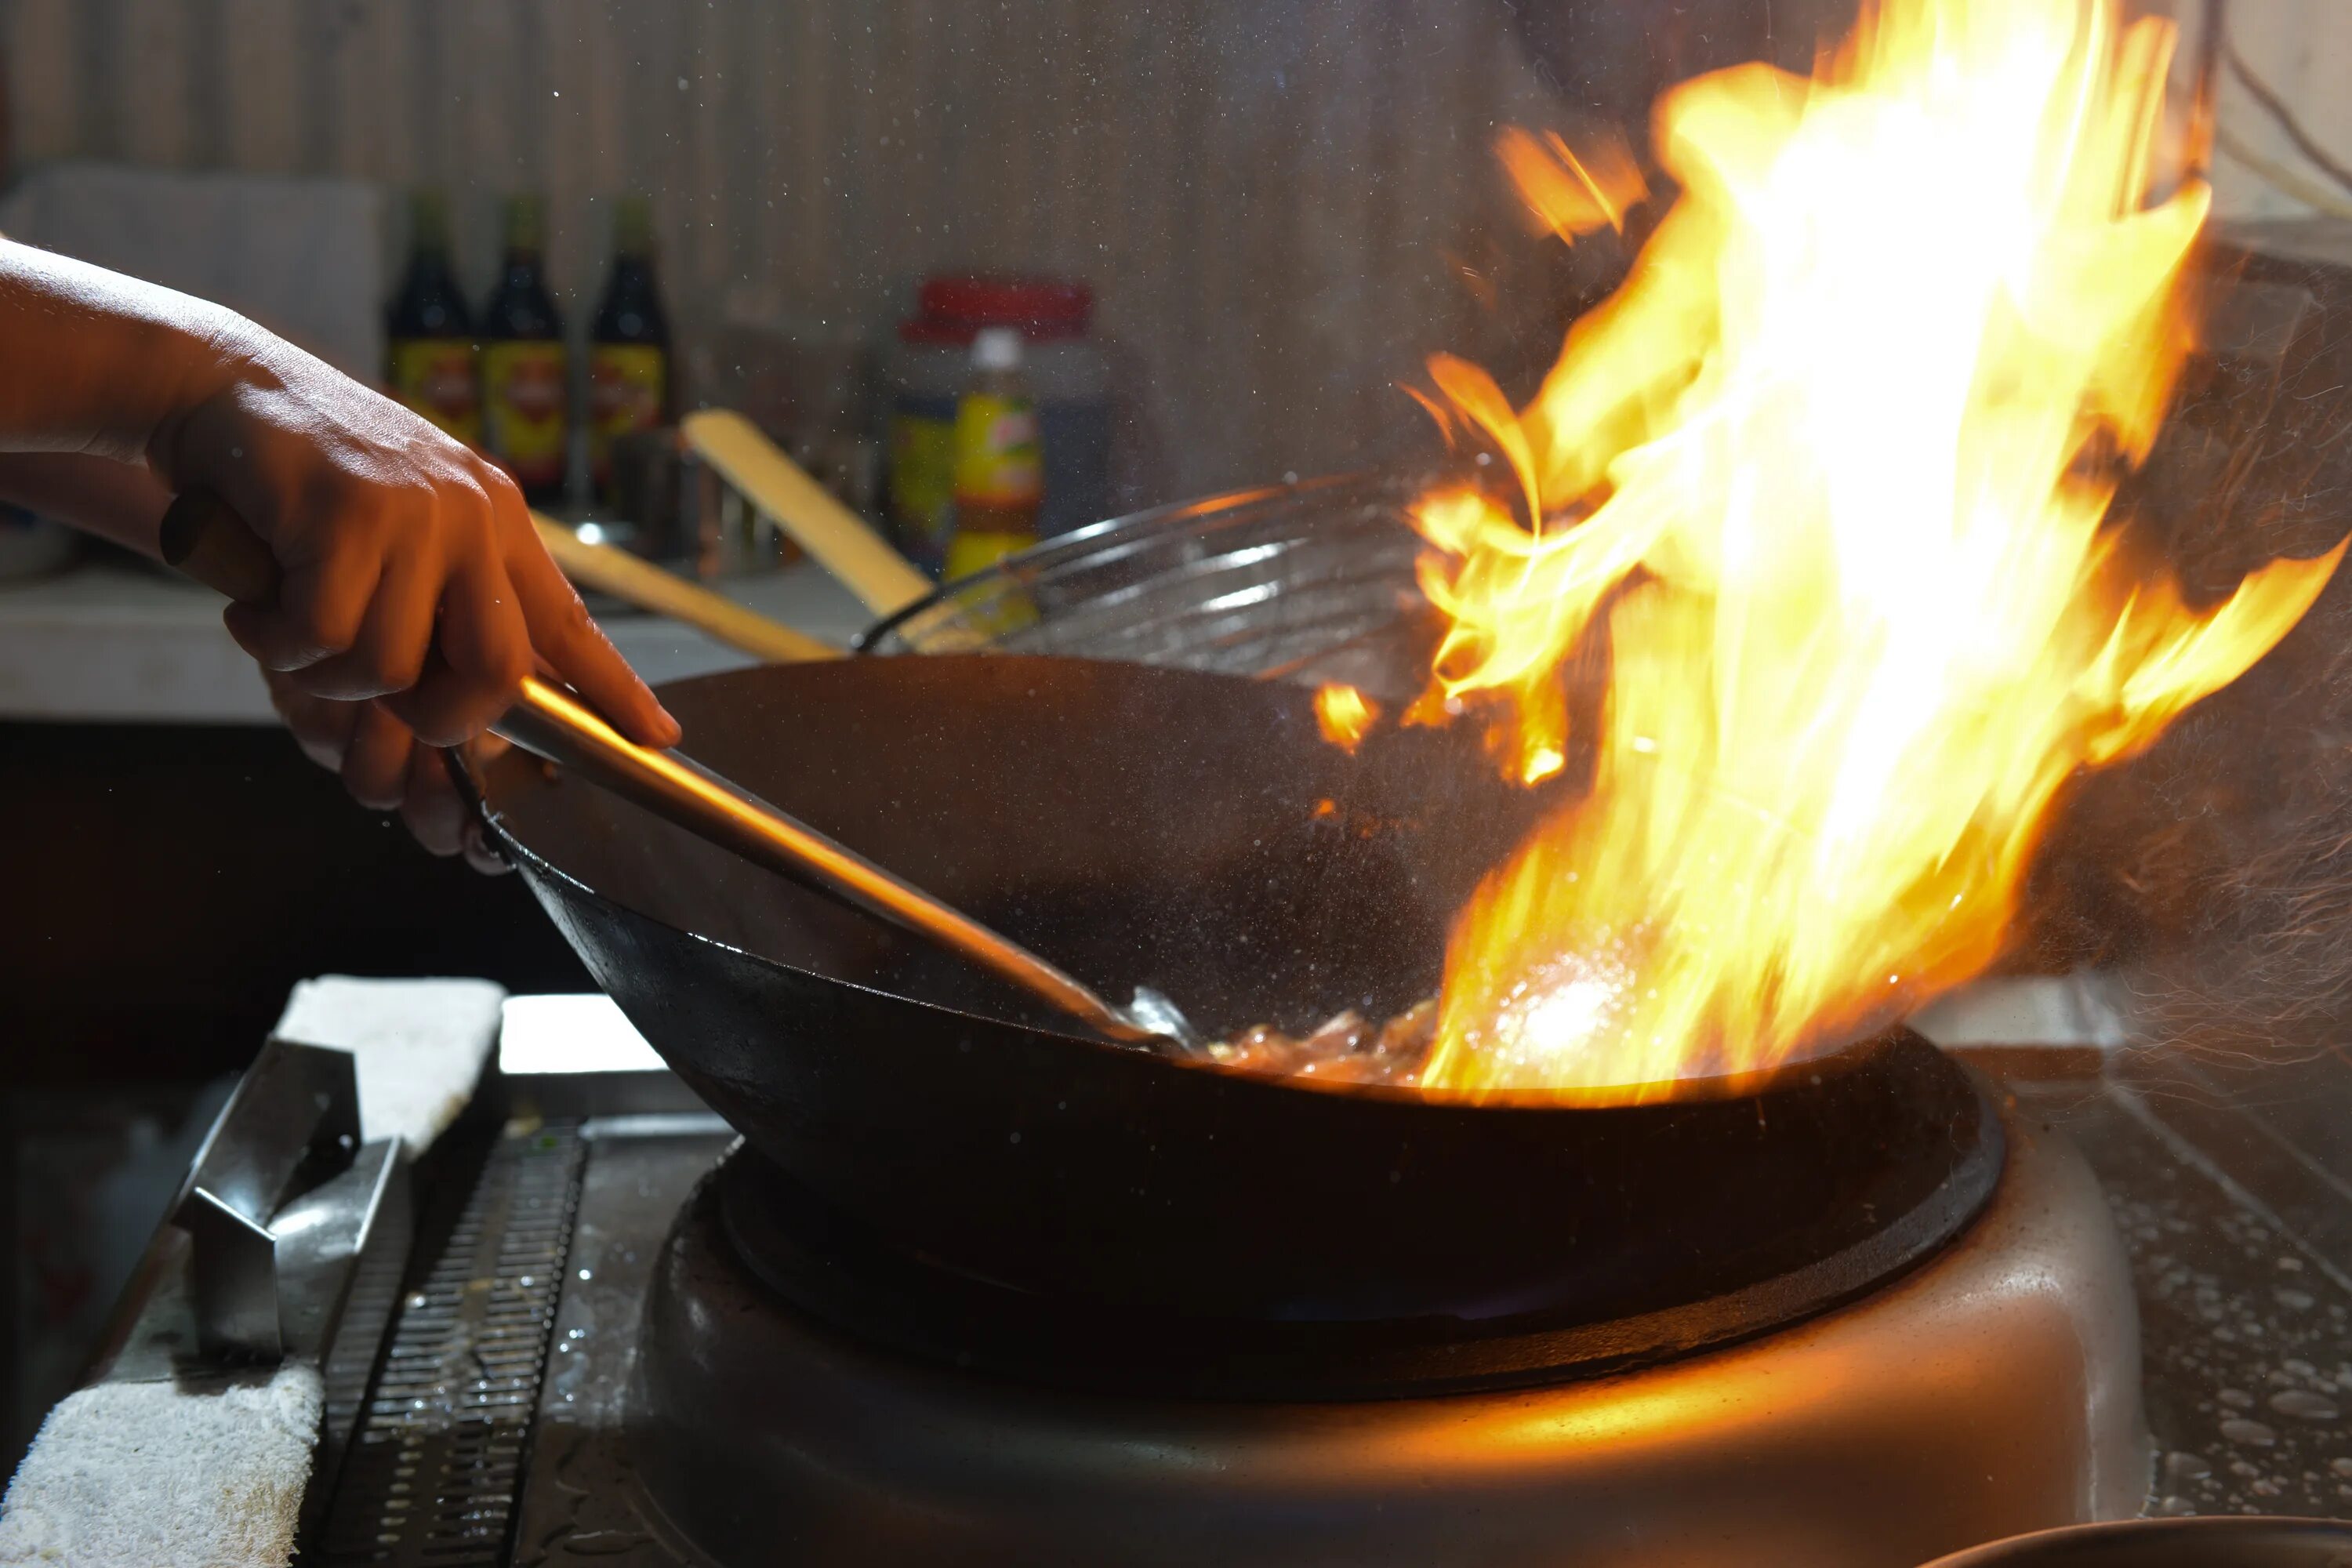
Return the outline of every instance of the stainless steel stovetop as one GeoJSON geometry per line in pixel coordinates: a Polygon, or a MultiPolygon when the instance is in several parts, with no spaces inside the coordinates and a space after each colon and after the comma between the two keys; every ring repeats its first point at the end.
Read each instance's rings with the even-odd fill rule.
{"type": "MultiPolygon", "coordinates": [[[[734,1140],[667,1073],[509,1078],[501,1111],[427,1160],[404,1279],[383,1328],[362,1267],[340,1290],[329,1354],[330,1420],[302,1561],[345,1564],[710,1564],[653,1501],[624,1432],[640,1352],[638,1325],[674,1220],[734,1140]]],[[[2309,1127],[2342,1123],[2333,1064],[2316,1064],[2299,1082],[2272,1075],[2257,1091],[2168,1065],[2165,1080],[2008,1076],[2013,1125],[2058,1127],[2089,1159],[2124,1241],[2141,1317],[2145,1406],[2158,1455],[2146,1507],[2156,1513],[2352,1514],[2352,1444],[2341,1415],[2352,1395],[2352,1185],[2307,1152],[2309,1127]]],[[[2048,1053],[2021,1052],[1993,1064],[2047,1073],[2048,1053]]],[[[184,1317],[184,1302],[149,1303],[148,1319],[184,1317]]]]}

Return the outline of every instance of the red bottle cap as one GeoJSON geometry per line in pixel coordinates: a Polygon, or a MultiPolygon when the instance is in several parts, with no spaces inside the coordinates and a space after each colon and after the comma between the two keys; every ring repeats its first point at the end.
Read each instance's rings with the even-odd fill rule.
{"type": "Polygon", "coordinates": [[[1015,327],[1034,341],[1085,335],[1091,318],[1092,292],[1084,283],[1043,277],[973,275],[936,275],[924,280],[918,292],[919,316],[901,324],[899,337],[908,342],[969,343],[975,332],[986,327],[1015,327]]]}

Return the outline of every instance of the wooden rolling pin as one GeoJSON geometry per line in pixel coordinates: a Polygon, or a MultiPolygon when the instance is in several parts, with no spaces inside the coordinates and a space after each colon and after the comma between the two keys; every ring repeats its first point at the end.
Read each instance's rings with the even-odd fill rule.
{"type": "Polygon", "coordinates": [[[931,594],[934,584],[845,506],[814,480],[743,416],[728,410],[706,410],[686,416],[680,430],[690,447],[760,511],[774,520],[803,549],[877,616],[887,616],[931,594]]]}
{"type": "Polygon", "coordinates": [[[616,547],[585,542],[562,523],[534,511],[533,520],[551,557],[575,584],[606,594],[637,607],[688,625],[714,640],[772,662],[797,662],[842,657],[843,651],[740,605],[728,597],[616,547]]]}

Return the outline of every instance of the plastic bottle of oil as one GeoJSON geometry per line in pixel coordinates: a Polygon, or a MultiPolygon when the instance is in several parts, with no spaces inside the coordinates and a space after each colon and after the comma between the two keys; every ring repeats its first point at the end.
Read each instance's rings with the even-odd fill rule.
{"type": "Polygon", "coordinates": [[[1017,329],[993,326],[975,334],[971,353],[971,377],[956,408],[952,465],[955,524],[946,552],[944,577],[951,582],[1037,542],[1037,516],[1044,499],[1042,458],[1034,404],[1022,372],[1023,337],[1017,329]]]}

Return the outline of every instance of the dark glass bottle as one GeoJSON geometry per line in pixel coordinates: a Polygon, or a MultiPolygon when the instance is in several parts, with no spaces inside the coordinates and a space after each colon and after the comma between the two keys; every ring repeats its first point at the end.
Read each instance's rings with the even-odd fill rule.
{"type": "Polygon", "coordinates": [[[387,383],[396,398],[460,440],[476,444],[481,437],[473,327],[450,265],[446,204],[437,191],[419,191],[412,197],[413,241],[404,278],[386,313],[387,383]]]}
{"type": "Polygon", "coordinates": [[[541,203],[535,197],[516,196],[508,203],[506,255],[499,281],[485,308],[481,328],[482,403],[487,449],[511,471],[532,506],[559,504],[563,497],[569,433],[568,373],[560,317],[544,281],[541,266],[544,229],[541,203]]]}
{"type": "Polygon", "coordinates": [[[641,195],[622,198],[615,212],[614,255],[607,283],[590,332],[590,470],[600,495],[612,500],[612,441],[616,437],[661,426],[669,411],[669,337],[655,274],[650,203],[641,195]]]}

